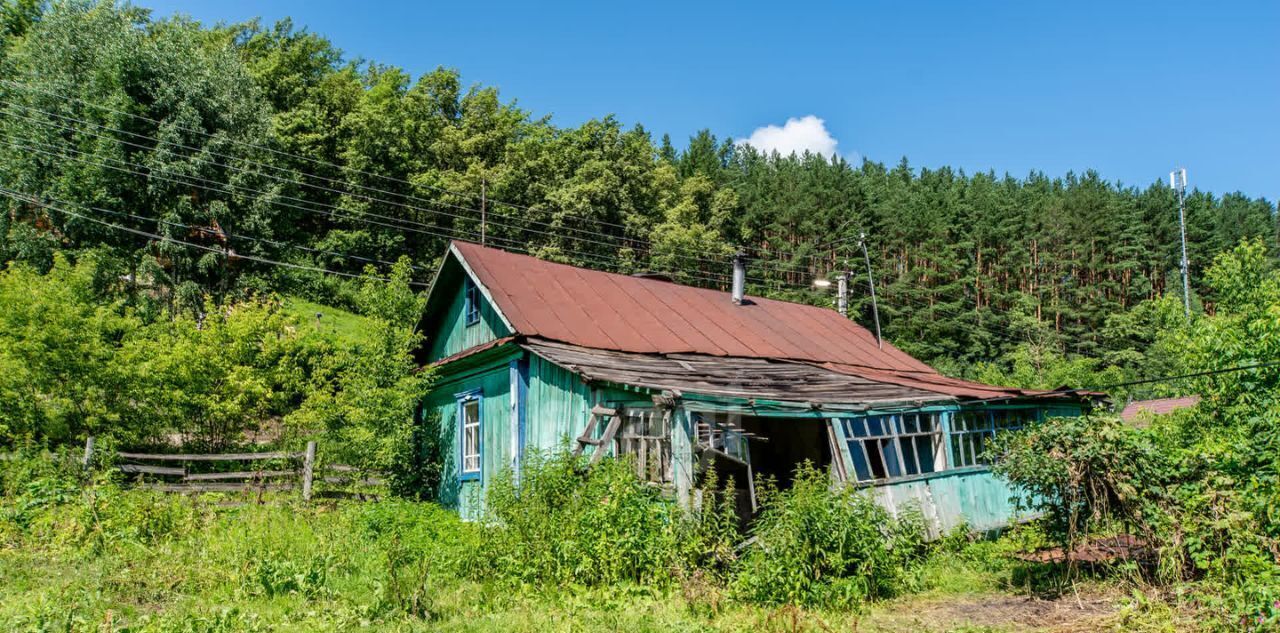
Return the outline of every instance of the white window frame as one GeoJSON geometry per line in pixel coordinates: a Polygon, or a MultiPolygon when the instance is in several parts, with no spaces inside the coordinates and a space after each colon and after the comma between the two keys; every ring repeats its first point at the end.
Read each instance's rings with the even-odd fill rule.
{"type": "Polygon", "coordinates": [[[467,479],[479,478],[482,472],[482,449],[483,409],[480,391],[476,390],[457,394],[459,435],[459,472],[460,478],[467,479]],[[468,410],[473,408],[475,413],[474,419],[468,419],[468,410]],[[474,428],[474,434],[468,434],[474,428]]]}

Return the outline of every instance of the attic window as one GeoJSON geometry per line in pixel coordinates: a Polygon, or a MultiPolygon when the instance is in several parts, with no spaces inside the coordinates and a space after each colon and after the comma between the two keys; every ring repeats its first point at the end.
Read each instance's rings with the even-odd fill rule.
{"type": "Polygon", "coordinates": [[[464,305],[465,325],[470,326],[479,322],[480,318],[480,295],[478,285],[468,277],[464,284],[464,305]]]}

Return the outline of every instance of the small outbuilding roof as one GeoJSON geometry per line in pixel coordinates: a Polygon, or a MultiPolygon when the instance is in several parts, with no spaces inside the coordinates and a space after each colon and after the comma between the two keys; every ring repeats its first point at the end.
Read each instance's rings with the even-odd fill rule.
{"type": "Polygon", "coordinates": [[[1132,422],[1139,419],[1143,415],[1153,416],[1164,415],[1177,410],[1189,408],[1198,405],[1201,399],[1197,394],[1191,396],[1135,401],[1129,403],[1121,412],[1120,417],[1127,422],[1132,422]]]}

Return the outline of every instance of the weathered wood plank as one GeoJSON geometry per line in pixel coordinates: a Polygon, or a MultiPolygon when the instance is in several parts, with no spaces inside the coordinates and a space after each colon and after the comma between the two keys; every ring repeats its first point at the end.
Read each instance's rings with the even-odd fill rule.
{"type": "Polygon", "coordinates": [[[591,466],[596,465],[604,456],[606,445],[610,443],[621,425],[623,417],[614,415],[610,421],[599,441],[600,443],[597,448],[590,461],[591,466]]]}
{"type": "Polygon", "coordinates": [[[385,480],[379,478],[373,477],[357,479],[348,477],[324,477],[323,481],[329,484],[340,485],[357,484],[367,486],[382,486],[386,484],[385,480]]]}
{"type": "Polygon", "coordinates": [[[211,481],[234,480],[251,480],[291,476],[297,476],[297,471],[291,470],[273,470],[269,471],[239,471],[216,473],[200,473],[187,475],[183,481],[211,481]]]}
{"type": "Polygon", "coordinates": [[[150,461],[247,461],[277,459],[296,459],[304,457],[304,453],[294,452],[281,452],[245,453],[211,454],[154,454],[121,452],[116,455],[124,459],[150,461]]]}
{"type": "Polygon", "coordinates": [[[150,474],[172,476],[181,476],[185,475],[185,469],[180,467],[172,467],[132,464],[122,464],[117,466],[118,470],[123,473],[134,474],[150,474]]]}
{"type": "Polygon", "coordinates": [[[145,484],[144,487],[161,492],[172,493],[228,492],[256,492],[261,490],[272,491],[290,490],[295,487],[291,484],[284,484],[278,483],[257,485],[250,483],[179,483],[175,484],[145,484]]]}

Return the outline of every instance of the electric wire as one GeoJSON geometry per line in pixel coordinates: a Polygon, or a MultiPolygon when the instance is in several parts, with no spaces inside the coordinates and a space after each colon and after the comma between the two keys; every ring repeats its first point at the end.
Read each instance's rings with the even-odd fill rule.
{"type": "MultiPolygon", "coordinates": [[[[76,217],[114,229],[145,237],[165,243],[173,243],[221,255],[230,259],[244,259],[265,264],[352,278],[384,282],[390,282],[388,278],[338,271],[317,267],[278,261],[253,255],[236,253],[226,250],[174,239],[170,237],[119,225],[108,222],[79,213],[42,201],[37,197],[0,186],[0,194],[15,200],[76,217]]],[[[429,284],[410,281],[410,285],[424,287],[429,284]]],[[[87,207],[96,211],[96,207],[87,207]]]]}
{"type": "MultiPolygon", "coordinates": [[[[233,189],[266,197],[269,203],[327,217],[381,226],[387,228],[425,234],[446,239],[460,239],[478,243],[478,234],[455,229],[439,228],[435,230],[421,227],[438,228],[429,225],[376,214],[371,215],[409,224],[409,226],[397,225],[343,213],[341,207],[320,203],[302,202],[330,209],[330,211],[321,211],[312,208],[270,198],[271,194],[255,189],[183,174],[178,179],[153,172],[144,172],[126,167],[120,167],[79,157],[89,155],[84,151],[35,142],[31,146],[6,140],[5,144],[26,150],[144,177],[151,178],[213,192],[234,195],[233,189]],[[39,148],[54,148],[71,154],[58,154],[39,148]],[[208,183],[222,188],[219,189],[197,183],[208,183]],[[452,230],[456,233],[441,233],[452,230]]],[[[722,286],[729,282],[728,277],[722,274],[705,271],[698,273],[682,271],[685,277],[722,286]]],[[[598,255],[560,248],[560,252],[599,264],[615,266],[623,262],[619,259],[607,259],[598,255]]],[[[490,240],[504,243],[499,247],[531,254],[511,238],[491,236],[490,240]]],[[[132,167],[141,167],[133,163],[111,159],[106,159],[132,167]]]]}
{"type": "MultiPolygon", "coordinates": [[[[366,171],[239,140],[223,137],[201,130],[170,124],[172,128],[299,160],[386,180],[410,186],[419,186],[448,194],[476,199],[476,194],[442,188],[366,171]]],[[[198,148],[169,140],[162,140],[135,132],[120,129],[54,112],[0,99],[0,103],[83,124],[198,152],[207,153],[277,171],[291,172],[287,168],[220,153],[206,148],[198,148]]],[[[44,90],[10,80],[0,80],[4,84],[67,100],[74,101],[95,108],[159,125],[167,125],[164,121],[115,109],[65,94],[44,90]]],[[[425,203],[481,213],[479,209],[426,199],[407,194],[339,180],[316,174],[306,173],[312,178],[425,203]]],[[[526,219],[525,222],[551,228],[557,231],[575,231],[581,233],[602,236],[652,249],[651,241],[599,232],[594,232],[570,226],[526,219]]],[[[384,204],[415,208],[408,205],[370,196],[348,193],[291,179],[290,183],[346,195],[352,195],[371,201],[379,201],[384,204]]],[[[578,215],[560,214],[626,230],[631,228],[622,224],[606,222],[598,218],[578,215]]],[[[481,199],[500,205],[536,213],[542,211],[534,208],[485,197],[481,199]]],[[[728,261],[728,255],[723,259],[694,258],[699,260],[722,265],[728,261]]],[[[819,256],[806,256],[801,259],[819,260],[819,256]]],[[[78,128],[64,128],[70,131],[84,132],[78,128]]],[[[481,218],[465,217],[476,222],[481,218]]],[[[156,149],[144,146],[137,146],[146,149],[156,149]]],[[[38,123],[48,123],[38,120],[32,120],[38,123]]]]}

